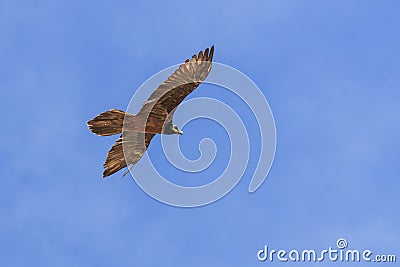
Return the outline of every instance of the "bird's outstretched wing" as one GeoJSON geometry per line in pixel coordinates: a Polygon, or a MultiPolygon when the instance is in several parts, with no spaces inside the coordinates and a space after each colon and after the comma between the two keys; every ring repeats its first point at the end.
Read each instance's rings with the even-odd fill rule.
{"type": "Polygon", "coordinates": [[[214,45],[209,49],[208,47],[204,52],[200,51],[197,55],[193,55],[191,59],[188,59],[156,89],[144,103],[142,108],[137,115],[147,118],[146,128],[153,129],[151,132],[160,132],[162,126],[170,113],[174,111],[177,106],[192,92],[203,82],[210,72],[212,65],[212,61],[214,50],[214,45]]]}
{"type": "Polygon", "coordinates": [[[145,133],[126,131],[120,136],[116,142],[112,147],[108,153],[105,163],[103,165],[105,169],[103,173],[103,177],[106,177],[122,169],[128,165],[133,165],[137,163],[141,158],[147,149],[154,135],[150,133],[145,133]],[[125,154],[123,153],[125,148],[125,154]]]}

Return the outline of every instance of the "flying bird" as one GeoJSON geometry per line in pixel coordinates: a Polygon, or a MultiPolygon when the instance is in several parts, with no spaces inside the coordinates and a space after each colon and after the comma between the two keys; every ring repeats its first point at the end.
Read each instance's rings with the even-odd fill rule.
{"type": "Polygon", "coordinates": [[[183,133],[172,121],[175,110],[181,102],[203,82],[208,75],[211,69],[214,50],[213,46],[202,51],[188,59],[155,90],[143,104],[138,113],[134,115],[120,110],[114,109],[104,112],[87,122],[88,128],[94,133],[100,136],[108,136],[120,134],[119,138],[109,151],[103,167],[104,167],[103,178],[111,175],[126,167],[132,168],[140,159],[146,151],[153,137],[157,134],[165,134],[169,135],[174,134],[182,135],[183,133]]]}

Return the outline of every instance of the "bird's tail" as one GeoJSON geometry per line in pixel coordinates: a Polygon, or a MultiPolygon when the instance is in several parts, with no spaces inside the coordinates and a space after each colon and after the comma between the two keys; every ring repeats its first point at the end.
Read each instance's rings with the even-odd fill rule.
{"type": "Polygon", "coordinates": [[[108,136],[118,134],[120,134],[122,131],[123,124],[126,113],[124,111],[113,109],[102,113],[97,116],[91,120],[87,122],[88,128],[94,133],[100,136],[108,136]]]}

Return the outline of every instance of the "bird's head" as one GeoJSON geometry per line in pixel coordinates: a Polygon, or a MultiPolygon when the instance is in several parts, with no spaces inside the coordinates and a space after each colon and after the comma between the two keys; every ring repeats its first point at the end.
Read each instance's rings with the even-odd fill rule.
{"type": "Polygon", "coordinates": [[[173,124],[172,127],[173,134],[176,134],[183,135],[183,131],[182,130],[178,128],[179,127],[173,124]]]}
{"type": "Polygon", "coordinates": [[[172,124],[168,124],[170,125],[165,125],[163,129],[162,133],[165,134],[169,135],[176,134],[182,135],[183,133],[183,131],[179,129],[176,125],[172,124]]]}

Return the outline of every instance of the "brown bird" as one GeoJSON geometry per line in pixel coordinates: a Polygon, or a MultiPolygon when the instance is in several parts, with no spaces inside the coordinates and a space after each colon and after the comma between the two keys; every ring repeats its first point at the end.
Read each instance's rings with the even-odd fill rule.
{"type": "Polygon", "coordinates": [[[133,115],[120,110],[112,109],[102,113],[93,119],[87,122],[87,125],[92,132],[100,136],[107,136],[121,134],[116,142],[109,151],[105,162],[103,165],[105,169],[103,173],[104,178],[128,166],[131,168],[138,162],[145,152],[155,134],[177,134],[182,135],[183,133],[172,121],[174,112],[178,105],[205,80],[211,70],[214,47],[211,47],[199,52],[198,55],[193,55],[191,59],[187,59],[183,64],[158,87],[142,105],[142,107],[138,113],[133,115]]]}

